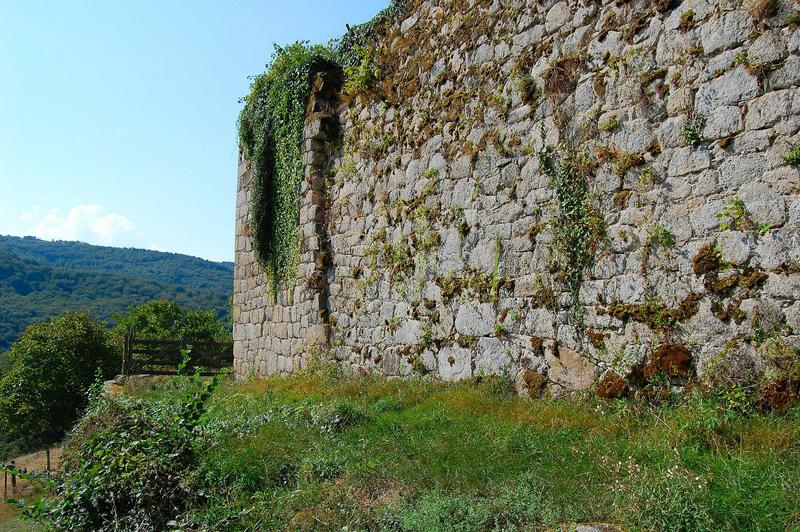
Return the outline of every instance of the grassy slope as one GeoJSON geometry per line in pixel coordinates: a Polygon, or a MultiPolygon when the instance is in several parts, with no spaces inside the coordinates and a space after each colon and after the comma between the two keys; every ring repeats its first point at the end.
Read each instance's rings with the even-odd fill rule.
{"type": "MultiPolygon", "coordinates": [[[[226,385],[214,400],[208,427],[228,435],[204,456],[201,472],[215,487],[215,494],[194,512],[200,520],[242,530],[249,525],[326,529],[395,526],[409,530],[477,530],[602,521],[650,529],[675,530],[729,529],[800,530],[800,415],[735,417],[727,423],[706,404],[698,402],[649,409],[623,402],[523,400],[497,393],[497,384],[439,385],[417,380],[405,381],[306,374],[289,378],[226,385]]],[[[139,386],[125,392],[159,401],[169,388],[139,386]]]]}

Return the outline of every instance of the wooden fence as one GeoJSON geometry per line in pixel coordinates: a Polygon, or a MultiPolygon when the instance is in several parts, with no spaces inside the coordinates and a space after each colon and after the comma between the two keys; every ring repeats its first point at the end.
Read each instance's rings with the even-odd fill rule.
{"type": "Polygon", "coordinates": [[[141,375],[176,375],[185,353],[189,355],[189,361],[186,367],[186,372],[193,372],[199,368],[201,375],[213,375],[219,373],[222,369],[232,367],[233,363],[233,346],[231,342],[193,342],[185,340],[159,340],[136,338],[135,333],[132,329],[125,337],[123,352],[122,371],[122,376],[141,375]]]}
{"type": "MultiPolygon", "coordinates": [[[[10,479],[11,491],[12,495],[17,495],[17,478],[34,482],[44,480],[49,480],[50,476],[50,466],[48,457],[48,464],[46,469],[41,471],[29,471],[25,468],[18,468],[13,459],[8,464],[0,463],[0,469],[3,473],[3,496],[4,500],[8,500],[9,496],[9,477],[10,479]]],[[[48,454],[49,457],[49,449],[48,454]]]]}

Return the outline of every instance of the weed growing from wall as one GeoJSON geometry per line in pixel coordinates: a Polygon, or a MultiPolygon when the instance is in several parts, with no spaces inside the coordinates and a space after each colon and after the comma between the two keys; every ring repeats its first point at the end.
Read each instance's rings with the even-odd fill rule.
{"type": "Polygon", "coordinates": [[[721,211],[716,214],[716,218],[720,220],[720,228],[723,230],[738,230],[744,232],[753,232],[755,237],[762,236],[769,232],[771,228],[770,224],[762,223],[757,223],[753,221],[743,201],[739,198],[735,196],[731,201],[724,205],[721,211]]]}
{"type": "Polygon", "coordinates": [[[800,165],[800,146],[792,146],[787,152],[784,156],[783,159],[785,163],[791,165],[796,166],[800,165]]]}
{"type": "Polygon", "coordinates": [[[696,147],[701,144],[704,139],[703,132],[706,122],[706,117],[703,113],[698,113],[689,118],[683,127],[683,134],[685,143],[689,146],[696,147]]]}
{"type": "Polygon", "coordinates": [[[646,234],[646,238],[642,247],[642,257],[640,271],[643,276],[647,279],[649,258],[656,247],[661,247],[665,249],[671,248],[675,243],[674,235],[665,227],[656,224],[648,228],[646,234]]]}

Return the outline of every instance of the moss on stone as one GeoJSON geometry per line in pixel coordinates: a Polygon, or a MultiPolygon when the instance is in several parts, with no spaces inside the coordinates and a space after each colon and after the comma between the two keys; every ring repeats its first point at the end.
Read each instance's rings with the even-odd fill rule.
{"type": "Polygon", "coordinates": [[[607,314],[623,321],[631,320],[646,324],[655,330],[670,328],[680,322],[688,319],[695,315],[699,309],[699,302],[702,296],[690,293],[678,307],[670,308],[658,297],[652,297],[645,300],[641,303],[630,304],[623,303],[615,299],[607,307],[598,309],[598,314],[607,314]]]}
{"type": "Polygon", "coordinates": [[[707,243],[701,247],[692,259],[693,272],[698,276],[708,274],[714,272],[718,272],[722,266],[722,261],[721,254],[717,248],[712,244],[707,243]]]}
{"type": "Polygon", "coordinates": [[[617,399],[627,397],[630,391],[630,388],[626,380],[614,372],[607,372],[596,388],[596,392],[599,397],[606,399],[617,399]]]}

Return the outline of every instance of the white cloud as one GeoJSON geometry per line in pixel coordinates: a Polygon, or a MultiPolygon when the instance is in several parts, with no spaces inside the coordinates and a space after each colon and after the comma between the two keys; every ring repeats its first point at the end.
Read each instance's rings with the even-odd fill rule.
{"type": "MultiPolygon", "coordinates": [[[[143,246],[143,235],[137,231],[134,222],[123,214],[112,212],[107,212],[103,206],[95,204],[89,205],[79,205],[70,209],[63,216],[60,209],[53,209],[28,230],[28,234],[47,240],[76,240],[94,244],[122,246],[143,246]]],[[[34,208],[34,212],[24,212],[20,220],[30,221],[34,219],[38,210],[34,208]]]]}
{"type": "Polygon", "coordinates": [[[22,211],[18,219],[22,222],[28,222],[38,217],[41,208],[39,205],[35,205],[31,211],[26,210],[22,211]]]}

